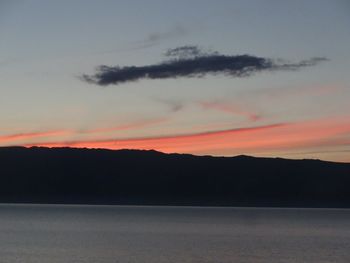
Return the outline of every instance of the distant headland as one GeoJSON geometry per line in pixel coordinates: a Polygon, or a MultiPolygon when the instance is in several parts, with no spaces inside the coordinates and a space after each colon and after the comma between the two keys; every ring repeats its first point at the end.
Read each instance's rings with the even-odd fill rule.
{"type": "Polygon", "coordinates": [[[316,160],[293,160],[278,158],[259,158],[246,156],[226,157],[198,156],[186,154],[165,154],[157,151],[131,150],[109,150],[99,149],[26,147],[0,147],[0,203],[45,203],[90,204],[147,205],[173,205],[283,207],[350,207],[350,163],[339,163],[316,160]]]}

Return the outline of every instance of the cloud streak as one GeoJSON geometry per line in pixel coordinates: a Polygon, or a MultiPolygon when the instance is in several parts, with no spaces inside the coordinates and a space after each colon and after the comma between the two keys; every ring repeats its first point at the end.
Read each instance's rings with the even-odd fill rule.
{"type": "Polygon", "coordinates": [[[70,136],[83,135],[91,135],[109,133],[120,131],[126,131],[142,129],[150,126],[154,126],[169,121],[169,118],[163,117],[159,117],[159,118],[139,120],[140,121],[110,127],[91,129],[72,131],[74,130],[57,130],[34,132],[26,132],[9,134],[0,136],[0,144],[6,144],[10,143],[30,141],[34,139],[45,139],[53,137],[60,137],[70,135],[70,136]]]}
{"type": "Polygon", "coordinates": [[[152,126],[166,122],[170,119],[164,117],[163,118],[159,118],[146,120],[141,120],[137,122],[120,125],[106,128],[100,128],[88,130],[83,130],[79,132],[81,133],[88,134],[101,133],[105,133],[118,131],[131,130],[135,130],[144,128],[150,126],[152,126]]]}
{"type": "Polygon", "coordinates": [[[201,132],[196,133],[180,134],[161,136],[143,137],[121,138],[94,140],[81,140],[71,141],[55,142],[33,143],[25,144],[25,146],[36,146],[59,147],[65,146],[74,147],[102,148],[117,149],[129,148],[140,149],[154,149],[164,151],[169,151],[169,149],[175,147],[173,151],[178,148],[191,147],[199,143],[203,144],[208,141],[227,138],[227,136],[237,136],[241,134],[253,134],[267,130],[271,130],[288,125],[284,123],[277,123],[274,124],[250,127],[235,128],[233,129],[217,130],[201,132]]]}
{"type": "Polygon", "coordinates": [[[204,109],[215,110],[226,113],[234,115],[239,115],[247,118],[251,121],[257,121],[263,118],[259,115],[255,113],[248,111],[243,110],[236,106],[229,103],[222,102],[218,101],[201,101],[197,103],[199,104],[199,106],[204,109]]]}
{"type": "Polygon", "coordinates": [[[129,82],[137,81],[143,79],[164,79],[185,77],[190,78],[199,78],[208,75],[214,75],[221,74],[232,77],[248,77],[258,72],[284,70],[293,71],[302,68],[316,65],[328,59],[321,57],[312,58],[295,63],[293,63],[250,55],[223,55],[216,52],[206,52],[195,46],[184,46],[168,50],[165,54],[169,59],[163,62],[156,64],[141,66],[110,66],[102,65],[97,68],[97,72],[92,75],[83,74],[82,79],[87,82],[103,86],[112,84],[117,85],[129,82]]]}
{"type": "Polygon", "coordinates": [[[63,135],[67,133],[67,131],[57,130],[59,131],[50,131],[40,132],[24,133],[12,134],[8,135],[0,136],[0,143],[5,143],[15,141],[26,140],[34,138],[45,137],[56,136],[63,135]]]}
{"type": "Polygon", "coordinates": [[[247,154],[257,154],[274,155],[287,150],[291,153],[303,151],[334,150],[341,150],[350,145],[349,133],[350,131],[350,125],[349,118],[335,118],[289,123],[278,123],[267,125],[220,130],[215,130],[196,133],[178,134],[163,136],[137,137],[123,138],[107,138],[103,139],[62,141],[41,142],[24,144],[24,146],[71,147],[103,148],[114,149],[153,149],[165,152],[169,152],[222,155],[247,154]]]}
{"type": "Polygon", "coordinates": [[[187,34],[187,30],[183,27],[179,25],[174,27],[167,31],[161,32],[157,32],[149,34],[146,38],[142,41],[137,42],[137,48],[144,48],[151,47],[157,44],[162,41],[185,36],[187,34]]]}

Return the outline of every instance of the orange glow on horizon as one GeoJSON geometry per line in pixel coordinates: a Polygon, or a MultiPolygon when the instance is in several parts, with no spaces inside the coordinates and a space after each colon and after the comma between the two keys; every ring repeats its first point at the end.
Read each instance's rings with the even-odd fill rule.
{"type": "Polygon", "coordinates": [[[117,139],[113,138],[109,139],[84,140],[53,142],[37,143],[29,143],[24,146],[66,147],[91,148],[124,149],[143,149],[148,150],[152,149],[164,152],[193,153],[210,154],[214,152],[218,155],[228,155],[248,153],[252,154],[262,152],[267,152],[271,153],[282,150],[286,151],[312,149],[319,147],[337,147],[350,145],[350,120],[332,119],[334,120],[323,120],[294,123],[279,124],[224,130],[204,132],[200,133],[169,136],[117,139]]]}

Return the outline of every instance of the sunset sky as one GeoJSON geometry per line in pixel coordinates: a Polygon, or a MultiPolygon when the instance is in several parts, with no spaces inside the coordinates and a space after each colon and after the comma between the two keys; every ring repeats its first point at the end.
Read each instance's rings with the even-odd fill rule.
{"type": "Polygon", "coordinates": [[[88,1],[0,0],[0,146],[21,146],[78,147],[120,149],[154,149],[159,151],[224,156],[245,155],[296,158],[317,158],[326,160],[350,162],[350,3],[346,0],[282,1],[273,0],[209,1],[204,0],[152,1],[88,1]]]}

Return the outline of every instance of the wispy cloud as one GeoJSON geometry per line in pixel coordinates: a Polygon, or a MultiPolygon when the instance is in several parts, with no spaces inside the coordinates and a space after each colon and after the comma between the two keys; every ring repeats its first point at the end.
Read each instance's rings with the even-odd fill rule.
{"type": "Polygon", "coordinates": [[[312,58],[295,63],[285,62],[281,60],[275,60],[268,58],[259,57],[251,55],[223,55],[212,51],[208,52],[204,51],[196,46],[184,46],[168,50],[166,54],[170,59],[157,64],[141,66],[109,66],[103,65],[98,67],[97,72],[93,75],[83,75],[82,79],[87,82],[104,86],[112,84],[116,85],[128,82],[137,81],[141,79],[161,79],[185,77],[190,78],[198,78],[208,74],[223,74],[232,77],[248,77],[258,72],[284,70],[293,71],[301,68],[313,66],[328,59],[322,57],[312,58]]]}
{"type": "Polygon", "coordinates": [[[110,127],[93,129],[85,130],[81,130],[80,133],[88,134],[99,133],[105,133],[119,131],[128,130],[132,130],[141,129],[150,126],[152,126],[163,123],[169,120],[168,118],[164,117],[160,118],[150,119],[148,119],[130,123],[118,125],[110,127]]]}
{"type": "Polygon", "coordinates": [[[45,137],[58,136],[63,135],[69,133],[66,131],[61,130],[58,130],[54,131],[48,131],[40,132],[22,133],[12,134],[1,136],[0,137],[0,143],[4,143],[16,141],[25,140],[41,137],[45,137]]]}
{"type": "Polygon", "coordinates": [[[151,33],[144,39],[135,43],[134,49],[151,47],[158,44],[162,41],[166,40],[170,40],[176,38],[182,37],[188,34],[187,29],[180,25],[178,25],[166,31],[160,32],[155,32],[151,33]]]}
{"type": "Polygon", "coordinates": [[[114,126],[101,128],[91,129],[69,130],[54,130],[50,131],[28,132],[16,133],[5,135],[0,136],[0,143],[5,145],[9,144],[17,144],[17,142],[29,142],[35,139],[39,138],[45,140],[49,139],[53,137],[58,137],[62,138],[62,136],[67,137],[75,137],[82,135],[91,135],[106,134],[118,131],[125,131],[142,129],[151,126],[155,126],[163,123],[168,121],[170,119],[167,117],[158,117],[160,118],[145,119],[133,122],[118,125],[114,126]]]}
{"type": "Polygon", "coordinates": [[[117,149],[125,148],[148,149],[156,149],[166,151],[165,147],[177,147],[192,144],[198,144],[198,142],[203,142],[209,139],[214,138],[226,137],[226,135],[236,135],[244,133],[254,133],[260,131],[273,129],[287,125],[287,124],[281,123],[260,126],[239,128],[220,130],[208,131],[196,133],[179,134],[163,136],[142,137],[117,139],[117,138],[112,139],[90,140],[82,140],[70,141],[56,142],[34,143],[27,144],[24,146],[39,146],[58,147],[62,146],[79,147],[95,147],[117,149]]]}
{"type": "Polygon", "coordinates": [[[281,100],[279,99],[298,98],[308,96],[326,96],[338,93],[347,89],[344,86],[336,83],[332,83],[328,84],[321,85],[301,86],[294,86],[290,85],[286,87],[278,87],[258,89],[250,90],[244,92],[250,96],[252,95],[262,97],[260,96],[281,100]]]}
{"type": "Polygon", "coordinates": [[[198,103],[201,108],[206,109],[215,110],[226,113],[234,115],[239,115],[247,118],[252,121],[257,121],[261,119],[262,118],[260,115],[253,112],[248,111],[244,110],[237,106],[232,104],[233,103],[229,103],[222,101],[199,101],[198,103]]]}
{"type": "Polygon", "coordinates": [[[155,98],[154,100],[157,102],[159,102],[165,105],[169,108],[170,112],[174,113],[179,111],[183,109],[185,106],[185,102],[179,100],[173,99],[165,99],[155,98]]]}

